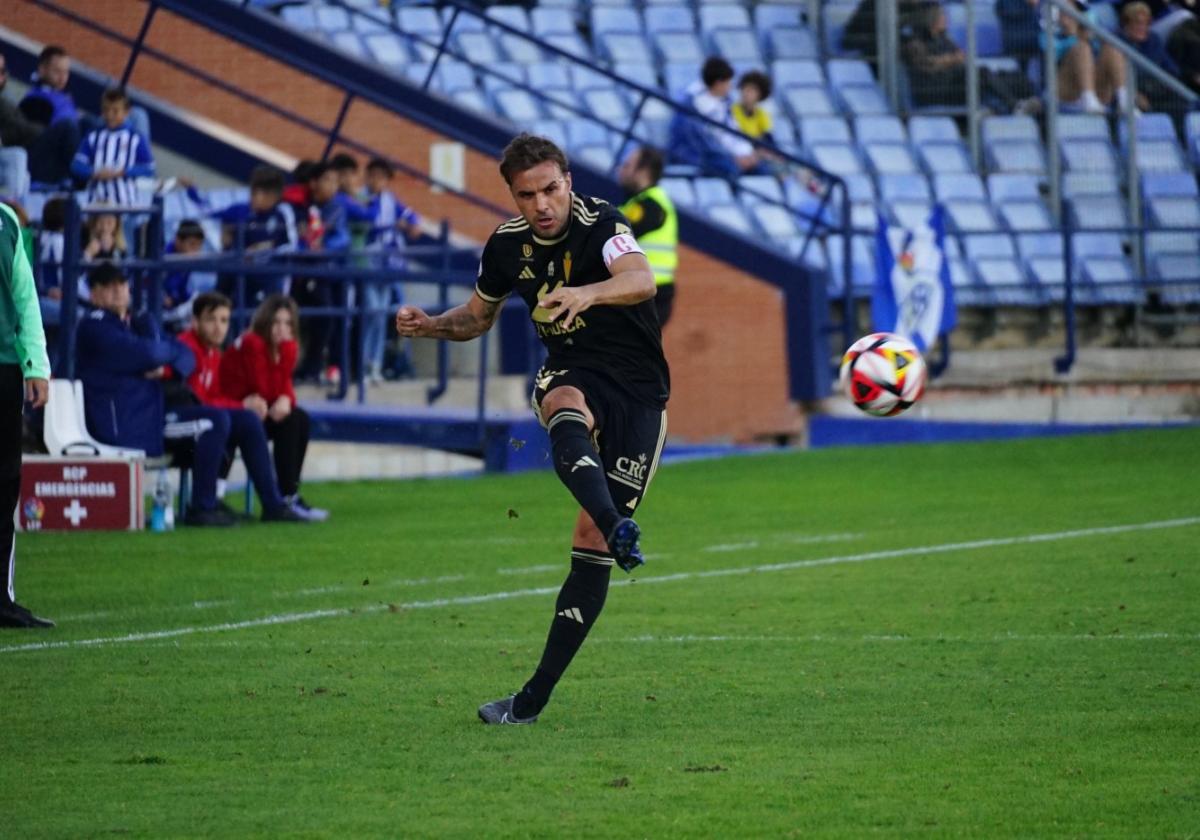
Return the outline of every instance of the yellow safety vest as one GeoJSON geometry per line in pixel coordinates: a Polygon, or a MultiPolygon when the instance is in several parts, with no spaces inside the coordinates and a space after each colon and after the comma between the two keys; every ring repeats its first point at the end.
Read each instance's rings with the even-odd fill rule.
{"type": "MultiPolygon", "coordinates": [[[[678,219],[674,205],[665,191],[655,184],[627,201],[619,208],[626,216],[641,198],[651,198],[663,208],[665,215],[665,221],[659,228],[641,234],[636,238],[644,251],[655,278],[656,285],[661,286],[673,283],[678,262],[678,219]]],[[[638,220],[630,218],[635,224],[638,220]]],[[[640,211],[634,211],[635,215],[640,211]]]]}

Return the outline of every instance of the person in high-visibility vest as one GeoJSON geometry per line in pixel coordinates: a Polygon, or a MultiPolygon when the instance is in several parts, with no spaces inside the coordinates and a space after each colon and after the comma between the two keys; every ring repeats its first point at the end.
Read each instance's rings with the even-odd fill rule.
{"type": "Polygon", "coordinates": [[[35,615],[15,601],[14,580],[15,543],[14,514],[20,494],[22,451],[22,405],[28,401],[33,408],[43,407],[48,400],[50,368],[37,294],[31,267],[23,245],[17,215],[7,206],[0,203],[0,570],[0,627],[23,628],[53,627],[53,622],[35,615]]]}
{"type": "Polygon", "coordinates": [[[658,185],[664,166],[663,156],[658,150],[644,145],[630,153],[623,162],[618,172],[618,179],[622,187],[631,197],[619,208],[629,222],[634,236],[644,251],[654,275],[656,287],[655,304],[661,328],[665,327],[671,315],[675,294],[675,277],[678,261],[678,217],[673,203],[663,188],[658,185]]]}

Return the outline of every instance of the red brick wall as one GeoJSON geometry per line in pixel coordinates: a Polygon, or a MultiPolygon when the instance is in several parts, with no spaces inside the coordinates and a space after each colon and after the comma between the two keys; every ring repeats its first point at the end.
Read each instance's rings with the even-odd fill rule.
{"type": "MultiPolygon", "coordinates": [[[[681,250],[676,310],[664,340],[674,379],[670,410],[671,435],[690,440],[750,440],[770,435],[799,433],[802,415],[787,399],[784,313],[780,291],[749,274],[685,246],[681,250]]],[[[293,111],[326,130],[334,124],[343,96],[332,87],[167,12],[156,13],[146,44],[293,111]]],[[[228,126],[295,157],[319,157],[325,146],[325,135],[264,111],[148,56],[140,58],[131,80],[133,86],[228,126]]],[[[25,0],[4,0],[3,24],[37,41],[62,43],[75,58],[112,76],[121,75],[128,49],[25,0]]],[[[445,139],[429,129],[358,100],[348,110],[343,136],[426,172],[430,144],[445,139]]],[[[453,228],[482,241],[501,219],[453,195],[433,193],[424,182],[401,176],[394,185],[405,201],[428,218],[450,218],[453,228]]],[[[57,0],[61,4],[130,38],[136,36],[147,7],[137,0],[57,0]]],[[[492,158],[468,149],[466,156],[466,190],[503,208],[512,204],[492,158]]]]}

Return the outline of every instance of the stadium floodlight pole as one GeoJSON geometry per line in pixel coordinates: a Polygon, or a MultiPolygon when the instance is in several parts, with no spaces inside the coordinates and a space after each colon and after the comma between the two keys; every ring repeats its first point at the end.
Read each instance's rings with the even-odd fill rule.
{"type": "MultiPolygon", "coordinates": [[[[1064,217],[1061,194],[1061,163],[1058,142],[1059,127],[1058,122],[1059,101],[1057,89],[1057,71],[1056,52],[1052,44],[1050,49],[1043,50],[1044,62],[1044,74],[1047,104],[1046,115],[1047,167],[1050,206],[1056,221],[1061,225],[1064,217]]],[[[1048,39],[1052,39],[1055,28],[1054,2],[1047,2],[1042,5],[1042,31],[1048,39]]]]}
{"type": "Polygon", "coordinates": [[[977,171],[982,171],[980,152],[980,116],[979,112],[980,100],[980,79],[978,63],[978,42],[976,28],[976,11],[974,2],[966,2],[965,7],[966,39],[967,111],[969,148],[973,164],[977,171]]]}

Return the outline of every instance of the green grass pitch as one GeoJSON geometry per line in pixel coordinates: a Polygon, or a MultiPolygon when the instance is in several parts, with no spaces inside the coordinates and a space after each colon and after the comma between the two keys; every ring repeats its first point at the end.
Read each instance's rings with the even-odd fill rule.
{"type": "Polygon", "coordinates": [[[566,563],[574,504],[551,474],[312,487],[311,500],[335,511],[327,526],[245,526],[233,532],[19,536],[17,586],[22,601],[60,622],[50,632],[0,631],[0,834],[9,837],[167,836],[618,837],[834,836],[1197,837],[1200,825],[1200,428],[1013,442],[842,449],[679,464],[661,469],[639,517],[651,563],[631,580],[617,569],[606,611],[536,726],[484,728],[475,707],[519,687],[540,653],[566,563]]]}

